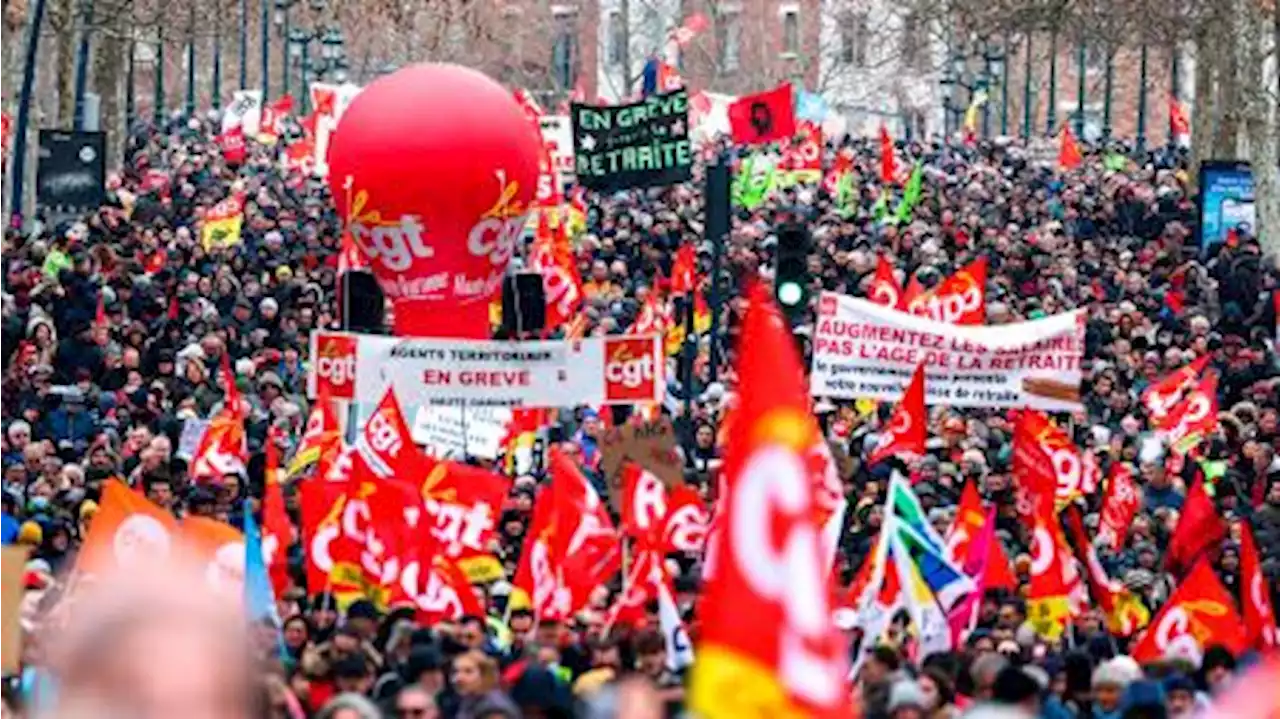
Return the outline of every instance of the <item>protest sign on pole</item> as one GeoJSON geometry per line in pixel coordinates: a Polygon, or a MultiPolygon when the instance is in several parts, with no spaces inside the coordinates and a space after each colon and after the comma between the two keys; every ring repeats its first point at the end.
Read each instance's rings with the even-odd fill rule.
{"type": "Polygon", "coordinates": [[[311,105],[314,109],[315,119],[314,155],[312,168],[315,175],[321,177],[327,176],[328,172],[327,155],[329,147],[342,115],[362,88],[351,83],[337,85],[326,83],[312,83],[310,87],[311,97],[311,105]]]}
{"type": "Polygon", "coordinates": [[[256,137],[260,129],[263,101],[263,96],[261,90],[238,90],[233,93],[233,100],[223,113],[221,125],[221,131],[226,132],[236,127],[240,127],[246,137],[256,137]]]}
{"type": "Polygon", "coordinates": [[[418,407],[410,430],[414,443],[424,446],[429,454],[439,457],[448,456],[459,459],[467,456],[495,460],[502,453],[502,441],[507,433],[507,425],[511,418],[511,410],[504,407],[456,407],[427,405],[418,407]]]}
{"type": "Polygon", "coordinates": [[[578,183],[592,190],[608,192],[622,189],[666,185],[687,181],[691,176],[693,156],[689,138],[687,90],[682,89],[672,92],[651,95],[635,103],[612,106],[572,105],[572,129],[576,161],[575,166],[578,183]]]}
{"type": "Polygon", "coordinates": [[[1074,411],[1082,408],[1079,390],[1084,343],[1084,325],[1081,313],[1064,313],[1034,321],[995,326],[960,326],[940,323],[852,297],[825,292],[820,300],[811,374],[811,393],[816,396],[845,399],[864,398],[891,400],[900,397],[917,364],[926,365],[926,403],[965,407],[1028,407],[1049,411],[1074,411]]]}
{"type": "Polygon", "coordinates": [[[572,124],[569,115],[542,115],[538,120],[543,142],[549,152],[553,167],[562,183],[567,180],[572,178],[574,174],[574,137],[572,124]]]}
{"type": "Polygon", "coordinates": [[[548,341],[512,342],[389,337],[338,332],[314,332],[311,338],[312,365],[309,374],[309,393],[314,397],[322,388],[335,400],[375,401],[390,384],[403,404],[499,407],[504,406],[557,407],[584,405],[649,403],[659,401],[664,388],[661,337],[655,336],[602,337],[575,341],[548,341]]]}

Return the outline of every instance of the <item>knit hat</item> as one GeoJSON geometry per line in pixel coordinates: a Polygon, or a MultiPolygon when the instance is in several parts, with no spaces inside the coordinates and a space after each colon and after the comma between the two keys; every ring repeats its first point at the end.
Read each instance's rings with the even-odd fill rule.
{"type": "Polygon", "coordinates": [[[926,698],[918,683],[912,680],[901,680],[894,683],[890,689],[887,711],[891,713],[903,708],[914,707],[922,710],[926,708],[926,698]]]}
{"type": "Polygon", "coordinates": [[[1143,679],[1132,683],[1127,688],[1121,703],[1121,707],[1123,712],[1141,709],[1144,717],[1150,717],[1152,710],[1164,710],[1165,695],[1161,684],[1155,681],[1143,679]]]}
{"type": "Polygon", "coordinates": [[[1110,686],[1122,688],[1126,688],[1134,679],[1128,666],[1118,663],[1114,660],[1109,660],[1099,665],[1094,671],[1092,677],[1092,687],[1097,688],[1103,686],[1110,686]]]}
{"type": "Polygon", "coordinates": [[[1019,704],[1031,698],[1039,695],[1042,691],[1041,683],[1018,667],[1010,665],[1001,670],[997,676],[992,689],[993,697],[997,702],[1008,704],[1019,704]]]}
{"type": "Polygon", "coordinates": [[[21,525],[16,541],[16,543],[38,546],[43,542],[43,530],[40,524],[32,520],[28,520],[21,525]]]}
{"type": "Polygon", "coordinates": [[[1163,688],[1166,695],[1176,692],[1185,692],[1193,694],[1196,692],[1196,686],[1193,680],[1185,674],[1175,673],[1165,678],[1163,688]]]}

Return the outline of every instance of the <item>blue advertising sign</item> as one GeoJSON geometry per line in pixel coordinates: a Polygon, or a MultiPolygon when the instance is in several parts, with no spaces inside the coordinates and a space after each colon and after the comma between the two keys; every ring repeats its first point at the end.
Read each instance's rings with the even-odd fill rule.
{"type": "Polygon", "coordinates": [[[1202,164],[1199,175],[1199,226],[1200,248],[1205,249],[1225,241],[1229,231],[1233,229],[1245,229],[1251,234],[1256,232],[1255,193],[1252,172],[1248,163],[1238,162],[1208,161],[1202,164]]]}

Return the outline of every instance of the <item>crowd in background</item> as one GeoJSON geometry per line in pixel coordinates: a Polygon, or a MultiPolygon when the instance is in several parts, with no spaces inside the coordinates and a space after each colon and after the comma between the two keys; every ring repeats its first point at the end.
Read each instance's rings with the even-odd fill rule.
{"type": "MultiPolygon", "coordinates": [[[[23,621],[34,631],[56,600],[107,479],[120,478],[170,510],[243,522],[243,499],[263,496],[263,444],[273,426],[290,446],[299,439],[310,406],[305,395],[308,333],[339,322],[337,263],[341,229],[323,182],[281,169],[276,148],[254,146],[242,167],[227,166],[208,121],[177,118],[162,128],[137,127],[101,208],[77,220],[46,220],[4,236],[3,492],[6,541],[30,545],[23,621]],[[228,394],[217,373],[225,355],[251,411],[246,424],[251,461],[244,481],[195,485],[178,450],[184,420],[210,417],[228,394]],[[241,245],[207,250],[200,243],[199,216],[234,190],[248,194],[241,245]]],[[[1214,499],[1223,517],[1252,526],[1274,598],[1280,577],[1280,376],[1273,293],[1280,289],[1280,273],[1246,232],[1204,250],[1196,243],[1196,206],[1183,152],[1170,148],[1131,153],[1123,170],[1104,166],[1102,149],[1090,147],[1082,167],[1068,172],[1036,163],[1017,142],[899,142],[900,157],[924,166],[924,195],[909,224],[880,223],[871,211],[879,196],[877,144],[849,138],[826,149],[852,148],[858,194],[852,214],[812,184],[785,188],[756,209],[735,208],[719,286],[721,366],[711,368],[706,336],[688,387],[674,380],[670,393],[693,403],[671,402],[689,481],[712,492],[721,452],[719,425],[735,391],[733,342],[744,302],[737,289],[744,277],[770,274],[781,219],[802,217],[813,235],[812,287],[863,295],[881,255],[929,288],[974,258],[987,259],[986,317],[992,325],[1087,308],[1085,412],[1062,418],[1078,445],[1102,463],[1130,463],[1144,496],[1121,551],[1100,553],[1105,568],[1155,611],[1173,588],[1161,559],[1185,496],[1187,480],[1150,447],[1151,428],[1138,397],[1154,380],[1206,353],[1220,376],[1220,430],[1205,444],[1205,457],[1226,462],[1214,499]]],[[[510,582],[500,581],[483,590],[491,615],[422,627],[407,613],[359,601],[341,611],[322,588],[301,586],[282,598],[284,658],[263,670],[259,688],[264,716],[368,716],[433,717],[610,716],[611,707],[638,703],[680,711],[683,678],[665,670],[663,638],[649,625],[603,633],[603,612],[618,590],[617,581],[572,622],[537,622],[527,610],[504,612],[510,582]]],[[[1212,697],[1244,658],[1210,647],[1198,663],[1139,667],[1093,611],[1078,618],[1063,642],[1047,642],[1024,626],[1028,609],[1017,592],[990,593],[977,630],[957,652],[913,662],[893,641],[877,646],[855,686],[865,717],[950,717],[981,701],[1015,705],[1045,717],[1183,716],[1212,697]]],[[[632,325],[648,293],[664,292],[677,247],[694,243],[706,293],[713,249],[705,239],[700,183],[588,198],[587,228],[572,241],[585,289],[588,334],[618,334],[632,325]]],[[[945,533],[964,485],[972,483],[998,507],[1000,540],[1021,579],[1030,569],[1028,529],[1018,523],[1011,472],[1012,425],[1007,411],[930,408],[928,455],[908,468],[930,521],[945,533]]],[[[865,465],[892,407],[823,400],[814,405],[835,454],[850,506],[837,560],[839,583],[847,584],[876,541],[890,465],[865,465]]],[[[592,409],[564,409],[554,429],[589,475],[598,473],[601,418],[592,409]]],[[[501,517],[499,554],[511,578],[541,473],[516,482],[501,517]]],[[[677,600],[695,638],[700,556],[675,556],[677,600]]],[[[1213,563],[1225,586],[1239,593],[1239,547],[1228,541],[1213,563]]],[[[1099,496],[1089,498],[1084,524],[1096,528],[1099,496]]]]}

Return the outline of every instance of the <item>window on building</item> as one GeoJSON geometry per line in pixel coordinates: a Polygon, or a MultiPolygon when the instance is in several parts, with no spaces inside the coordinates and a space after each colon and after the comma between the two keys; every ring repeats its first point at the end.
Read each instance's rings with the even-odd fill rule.
{"type": "Polygon", "coordinates": [[[717,18],[715,31],[716,35],[716,44],[718,49],[720,70],[724,73],[731,73],[737,71],[740,65],[741,26],[739,12],[722,12],[717,18]]]}
{"type": "Polygon", "coordinates": [[[553,6],[553,13],[555,20],[555,33],[552,48],[552,72],[556,84],[560,89],[567,90],[575,85],[578,73],[579,45],[576,29],[576,13],[559,11],[557,7],[553,6]]]}
{"type": "Polygon", "coordinates": [[[799,13],[799,9],[787,9],[782,14],[783,48],[783,52],[790,54],[798,54],[800,47],[800,34],[799,13]]]}
{"type": "Polygon", "coordinates": [[[857,67],[865,67],[867,63],[868,27],[868,19],[866,13],[848,13],[841,16],[840,21],[840,62],[857,67]]]}
{"type": "Polygon", "coordinates": [[[611,65],[618,66],[622,65],[625,59],[627,38],[624,20],[620,11],[615,10],[609,13],[607,26],[608,40],[608,61],[611,65]]]}

